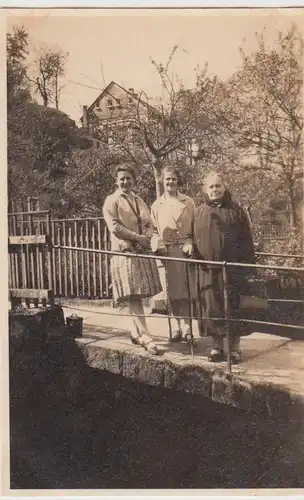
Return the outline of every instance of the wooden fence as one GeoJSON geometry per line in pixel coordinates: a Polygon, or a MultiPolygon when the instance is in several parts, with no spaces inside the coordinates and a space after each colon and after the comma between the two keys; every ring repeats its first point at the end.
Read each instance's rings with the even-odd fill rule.
{"type": "Polygon", "coordinates": [[[103,219],[99,217],[95,218],[77,219],[63,219],[53,220],[51,223],[53,246],[54,292],[57,297],[70,296],[97,298],[102,298],[111,297],[111,285],[109,256],[90,252],[71,250],[56,248],[56,245],[106,250],[110,249],[109,242],[109,234],[103,219]]]}
{"type": "Polygon", "coordinates": [[[10,289],[21,288],[41,289],[52,288],[56,297],[68,297],[103,298],[111,297],[111,285],[109,256],[82,251],[61,249],[55,246],[69,246],[98,249],[109,249],[109,234],[102,218],[70,219],[50,220],[50,212],[25,212],[8,215],[9,253],[9,285],[10,289]],[[20,239],[15,239],[23,235],[27,244],[20,244],[20,239]],[[31,243],[30,239],[34,235],[31,243]]]}
{"type": "MultiPolygon", "coordinates": [[[[110,257],[107,255],[71,249],[58,248],[58,246],[65,246],[105,250],[110,249],[108,231],[102,217],[63,219],[51,219],[50,211],[29,211],[8,214],[9,248],[9,288],[14,289],[24,288],[39,289],[52,289],[55,297],[109,298],[112,296],[110,269],[110,257]],[[27,244],[20,244],[20,240],[13,238],[17,236],[23,236],[29,238],[35,234],[34,240],[27,240],[27,244]]],[[[262,234],[266,238],[283,238],[282,232],[271,230],[267,227],[262,234]]]]}
{"type": "Polygon", "coordinates": [[[49,238],[51,225],[50,220],[50,212],[46,211],[44,212],[24,212],[13,214],[9,214],[8,219],[9,251],[9,285],[10,289],[18,289],[22,288],[29,289],[52,289],[52,273],[51,242],[49,238]]]}

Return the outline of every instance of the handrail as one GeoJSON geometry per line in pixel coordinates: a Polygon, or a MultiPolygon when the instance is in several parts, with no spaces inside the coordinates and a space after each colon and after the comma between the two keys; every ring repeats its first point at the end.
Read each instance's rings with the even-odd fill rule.
{"type": "Polygon", "coordinates": [[[255,255],[263,256],[267,256],[280,257],[295,258],[304,259],[304,255],[295,254],[297,255],[291,254],[276,253],[260,252],[255,252],[255,255]]]}
{"type": "Polygon", "coordinates": [[[297,271],[304,272],[304,267],[277,266],[273,265],[257,264],[233,262],[219,261],[213,261],[197,259],[192,259],[174,257],[160,256],[148,254],[142,254],[127,252],[122,252],[84,247],[76,247],[64,245],[53,245],[53,249],[54,248],[69,250],[81,251],[111,255],[121,256],[122,255],[133,258],[142,258],[156,260],[179,262],[190,262],[193,264],[209,264],[221,267],[225,265],[235,267],[258,268],[277,270],[281,270],[282,269],[292,271],[297,271]]]}

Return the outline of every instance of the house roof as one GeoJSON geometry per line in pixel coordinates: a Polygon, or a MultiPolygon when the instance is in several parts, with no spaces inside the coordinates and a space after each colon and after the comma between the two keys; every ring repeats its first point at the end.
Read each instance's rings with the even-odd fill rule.
{"type": "MultiPolygon", "coordinates": [[[[93,110],[97,102],[106,95],[108,95],[114,99],[116,98],[111,94],[111,89],[115,86],[116,86],[123,90],[126,94],[134,99],[135,99],[142,105],[151,110],[158,111],[154,107],[150,105],[146,102],[141,99],[133,93],[117,83],[118,82],[112,81],[111,81],[93,102],[88,108],[87,111],[89,112],[93,110]]],[[[80,120],[82,121],[83,119],[83,115],[80,120]]]]}

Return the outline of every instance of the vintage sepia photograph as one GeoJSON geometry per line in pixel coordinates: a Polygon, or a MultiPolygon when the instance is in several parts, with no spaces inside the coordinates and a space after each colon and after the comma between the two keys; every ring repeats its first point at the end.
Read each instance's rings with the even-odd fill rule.
{"type": "Polygon", "coordinates": [[[304,8],[147,8],[27,9],[4,9],[6,37],[7,175],[8,349],[9,394],[7,404],[9,423],[6,494],[32,494],[68,490],[139,491],[202,490],[253,493],[257,490],[304,491],[304,198],[303,194],[304,8]]]}

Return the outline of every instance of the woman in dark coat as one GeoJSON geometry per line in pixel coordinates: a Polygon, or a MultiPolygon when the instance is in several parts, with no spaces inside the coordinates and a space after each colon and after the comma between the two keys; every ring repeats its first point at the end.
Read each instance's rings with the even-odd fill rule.
{"type": "MultiPolygon", "coordinates": [[[[196,258],[204,260],[250,263],[255,263],[253,240],[247,216],[241,207],[233,201],[221,175],[212,171],[205,180],[205,202],[197,208],[194,220],[194,245],[196,258]]],[[[202,310],[202,315],[206,320],[199,321],[200,335],[212,335],[212,349],[208,359],[215,362],[225,360],[223,340],[226,334],[226,322],[213,320],[208,318],[224,318],[224,294],[222,266],[209,265],[205,264],[199,273],[200,300],[199,306],[202,310]]],[[[246,275],[250,272],[250,268],[227,267],[228,285],[228,300],[231,316],[237,317],[240,300],[240,294],[246,290],[246,275]]],[[[244,325],[236,322],[230,322],[231,337],[231,359],[234,364],[240,360],[240,336],[245,334],[244,325]]]]}

